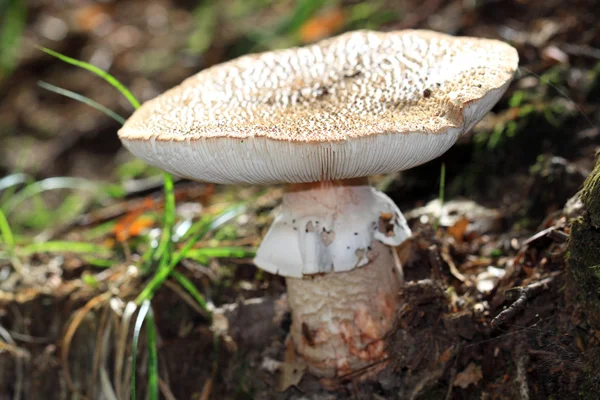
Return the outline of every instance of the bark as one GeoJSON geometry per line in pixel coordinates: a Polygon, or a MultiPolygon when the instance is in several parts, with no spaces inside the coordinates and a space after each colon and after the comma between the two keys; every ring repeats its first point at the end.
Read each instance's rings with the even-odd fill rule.
{"type": "Polygon", "coordinates": [[[568,263],[572,288],[584,314],[590,329],[585,333],[590,345],[585,353],[586,363],[584,370],[588,374],[587,379],[589,387],[587,391],[591,393],[595,390],[600,389],[600,378],[597,372],[600,368],[600,346],[592,344],[596,341],[595,336],[600,336],[600,159],[598,159],[596,166],[584,183],[581,193],[581,199],[583,203],[583,211],[581,215],[572,221],[570,250],[568,263]]]}
{"type": "Polygon", "coordinates": [[[586,180],[581,193],[581,197],[584,207],[582,215],[572,221],[569,265],[570,273],[578,288],[578,300],[584,304],[590,324],[594,329],[600,329],[600,159],[595,168],[586,180]]]}

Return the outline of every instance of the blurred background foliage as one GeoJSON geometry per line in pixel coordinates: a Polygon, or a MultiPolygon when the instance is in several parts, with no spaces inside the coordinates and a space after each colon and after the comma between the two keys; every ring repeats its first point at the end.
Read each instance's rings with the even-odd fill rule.
{"type": "MultiPolygon", "coordinates": [[[[544,154],[571,158],[593,150],[583,150],[563,128],[586,132],[587,137],[596,135],[594,110],[599,84],[598,30],[587,10],[594,1],[577,1],[568,6],[533,1],[384,1],[321,1],[311,0],[289,1],[250,0],[200,1],[170,0],[144,1],[71,1],[67,2],[2,0],[0,4],[0,102],[0,174],[24,173],[35,180],[55,176],[74,176],[107,183],[108,195],[118,194],[117,186],[129,180],[157,176],[158,171],[144,165],[123,151],[115,134],[119,124],[88,106],[45,91],[36,84],[39,80],[82,95],[126,118],[132,112],[131,105],[115,91],[87,72],[67,66],[38,50],[35,46],[40,45],[92,64],[113,74],[143,103],[201,69],[246,53],[305,44],[351,29],[378,29],[427,28],[450,33],[498,38],[510,42],[519,49],[522,62],[517,82],[496,108],[497,113],[484,120],[453,154],[447,155],[449,196],[481,194],[489,200],[497,195],[489,176],[525,172],[544,154]]],[[[436,193],[418,170],[408,173],[414,176],[414,196],[408,202],[436,193]]],[[[437,175],[439,162],[423,167],[423,175],[437,175]]],[[[44,215],[38,207],[33,215],[44,215]]]]}

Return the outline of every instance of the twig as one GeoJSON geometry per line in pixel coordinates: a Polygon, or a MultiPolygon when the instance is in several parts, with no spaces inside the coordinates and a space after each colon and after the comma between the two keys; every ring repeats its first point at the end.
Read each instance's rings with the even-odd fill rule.
{"type": "Polygon", "coordinates": [[[584,56],[592,58],[599,59],[600,61],[600,49],[585,45],[565,43],[559,47],[564,51],[569,54],[577,56],[584,56]]]}
{"type": "Polygon", "coordinates": [[[17,341],[28,343],[41,344],[46,344],[50,343],[54,340],[53,339],[44,337],[36,337],[26,334],[21,333],[14,331],[10,330],[12,331],[9,331],[10,335],[17,341]]]}
{"type": "Polygon", "coordinates": [[[389,362],[391,360],[390,356],[385,358],[371,363],[354,371],[344,374],[338,377],[338,382],[343,382],[348,380],[352,380],[363,375],[368,373],[371,369],[379,366],[380,364],[389,362]]]}
{"type": "Polygon", "coordinates": [[[526,240],[523,244],[523,248],[536,241],[544,237],[547,237],[557,242],[562,243],[568,241],[569,235],[559,230],[554,226],[549,227],[538,232],[526,240]]]}
{"type": "Polygon", "coordinates": [[[438,276],[441,281],[441,277],[443,269],[439,251],[437,245],[433,244],[428,247],[428,258],[434,274],[438,276]]]}
{"type": "Polygon", "coordinates": [[[404,282],[404,272],[401,260],[397,250],[397,248],[391,248],[394,259],[394,262],[396,269],[398,273],[398,278],[400,282],[404,282]]]}
{"type": "Polygon", "coordinates": [[[206,311],[199,306],[197,301],[181,289],[181,287],[172,281],[166,280],[165,285],[178,295],[192,308],[198,313],[207,319],[209,316],[206,311]]]}
{"type": "Polygon", "coordinates": [[[569,238],[569,235],[559,230],[553,230],[549,232],[547,236],[553,240],[557,242],[562,243],[566,242],[569,238]]]}
{"type": "Polygon", "coordinates": [[[97,306],[109,300],[112,294],[110,292],[106,292],[93,298],[89,301],[80,309],[75,313],[73,318],[67,328],[64,336],[62,342],[60,359],[62,366],[65,381],[67,386],[74,396],[77,395],[81,398],[87,399],[88,397],[81,392],[74,384],[71,377],[68,359],[70,349],[71,341],[74,336],[77,329],[88,312],[89,312],[97,306]]]}
{"type": "Polygon", "coordinates": [[[540,281],[524,287],[517,287],[510,289],[505,292],[505,299],[509,301],[516,299],[508,308],[504,310],[491,321],[491,327],[496,328],[502,324],[512,319],[520,311],[525,308],[526,302],[548,288],[553,279],[561,273],[558,272],[540,281]]]}
{"type": "Polygon", "coordinates": [[[130,324],[132,316],[137,309],[137,305],[131,301],[127,303],[127,304],[123,313],[118,331],[117,343],[115,353],[115,357],[114,378],[115,388],[118,398],[127,398],[128,390],[125,384],[129,381],[123,377],[123,367],[125,359],[125,355],[126,351],[130,324]]]}
{"type": "Polygon", "coordinates": [[[91,397],[95,399],[96,391],[96,380],[99,374],[101,358],[103,348],[102,344],[106,326],[109,322],[109,317],[110,307],[104,307],[100,320],[100,325],[96,335],[96,340],[93,358],[92,368],[91,385],[91,397]]]}
{"type": "Polygon", "coordinates": [[[162,394],[165,398],[167,400],[176,400],[176,399],[169,386],[163,379],[159,378],[159,384],[160,390],[162,394]]]}
{"type": "Polygon", "coordinates": [[[16,379],[14,389],[14,393],[13,400],[19,400],[22,398],[21,395],[23,391],[24,371],[23,360],[24,356],[29,356],[29,354],[18,348],[15,342],[8,331],[0,325],[0,337],[6,342],[7,346],[10,346],[15,349],[4,349],[11,351],[15,356],[15,371],[16,379]]]}
{"type": "Polygon", "coordinates": [[[454,361],[450,370],[450,376],[448,388],[446,394],[445,400],[450,400],[452,397],[453,384],[455,380],[458,370],[458,365],[459,357],[462,351],[462,343],[459,343],[458,346],[456,353],[454,355],[454,361]]]}

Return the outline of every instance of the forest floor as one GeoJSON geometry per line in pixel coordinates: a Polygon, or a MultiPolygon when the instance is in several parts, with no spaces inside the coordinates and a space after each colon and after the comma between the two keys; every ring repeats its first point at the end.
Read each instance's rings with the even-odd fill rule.
{"type": "MultiPolygon", "coordinates": [[[[133,384],[141,397],[154,376],[164,399],[413,399],[597,399],[600,381],[590,378],[590,359],[600,346],[600,332],[590,325],[567,267],[572,219],[581,213],[576,194],[593,167],[600,147],[600,28],[593,10],[600,9],[599,1],[397,1],[282,2],[233,0],[195,4],[183,0],[130,0],[115,2],[30,2],[26,14],[13,5],[11,18],[22,16],[22,33],[18,23],[10,24],[21,38],[14,61],[0,59],[0,211],[0,289],[0,399],[128,398],[133,384]],[[290,322],[283,279],[257,270],[251,259],[281,200],[282,188],[217,186],[178,180],[165,187],[163,174],[135,159],[122,148],[116,133],[120,123],[86,105],[42,89],[38,80],[85,95],[126,118],[133,110],[128,101],[98,77],[41,52],[37,44],[109,70],[141,101],[148,100],[201,69],[246,53],[301,44],[354,28],[382,29],[426,28],[453,34],[495,38],[509,42],[519,50],[521,68],[506,94],[488,116],[441,158],[402,173],[373,178],[373,184],[388,194],[406,214],[414,236],[397,250],[404,265],[403,306],[389,341],[390,365],[373,381],[342,379],[329,391],[314,377],[289,363],[285,341],[290,322]]],[[[0,39],[5,47],[11,42],[7,28],[0,39]]],[[[0,2],[7,11],[13,2],[0,2]]]]}

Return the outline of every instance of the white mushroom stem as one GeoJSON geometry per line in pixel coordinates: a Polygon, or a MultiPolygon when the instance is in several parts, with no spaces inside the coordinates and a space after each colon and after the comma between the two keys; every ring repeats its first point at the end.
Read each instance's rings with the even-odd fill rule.
{"type": "Polygon", "coordinates": [[[385,338],[394,325],[398,304],[397,299],[400,281],[392,254],[393,249],[374,240],[371,252],[371,261],[365,266],[347,272],[333,273],[302,278],[286,278],[289,305],[292,312],[292,324],[290,330],[290,335],[297,352],[308,366],[309,370],[318,376],[325,377],[343,376],[371,365],[370,373],[376,372],[386,365],[385,361],[388,357],[385,338]]]}
{"type": "Polygon", "coordinates": [[[387,355],[383,338],[393,325],[397,305],[396,298],[400,282],[391,247],[399,244],[411,235],[403,216],[390,198],[367,184],[366,180],[346,181],[290,186],[284,195],[281,212],[275,219],[260,247],[254,260],[257,266],[269,272],[287,277],[288,295],[292,316],[291,336],[297,351],[315,374],[326,377],[340,376],[385,359],[387,355]]]}

